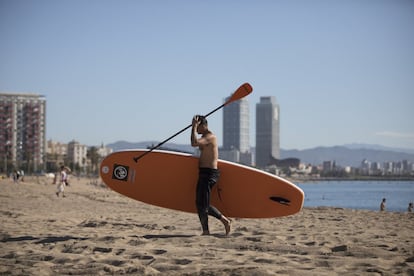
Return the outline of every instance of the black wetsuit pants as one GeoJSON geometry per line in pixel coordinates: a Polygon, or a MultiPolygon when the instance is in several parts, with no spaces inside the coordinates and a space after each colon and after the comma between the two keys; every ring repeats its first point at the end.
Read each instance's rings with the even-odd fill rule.
{"type": "Polygon", "coordinates": [[[197,185],[196,194],[196,205],[199,217],[202,227],[203,231],[209,231],[208,222],[208,214],[218,219],[222,219],[222,214],[215,207],[210,205],[210,198],[211,190],[218,180],[220,174],[217,169],[205,168],[199,168],[199,177],[197,185]]]}

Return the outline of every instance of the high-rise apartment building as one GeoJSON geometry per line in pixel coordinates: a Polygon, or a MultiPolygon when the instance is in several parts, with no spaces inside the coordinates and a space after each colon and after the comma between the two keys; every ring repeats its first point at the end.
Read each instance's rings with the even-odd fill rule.
{"type": "Polygon", "coordinates": [[[0,93],[0,162],[3,173],[9,172],[13,169],[24,170],[28,172],[38,171],[44,169],[46,149],[46,100],[44,96],[33,94],[12,94],[0,93]]]}
{"type": "Polygon", "coordinates": [[[223,108],[223,149],[228,150],[232,149],[236,149],[241,152],[245,152],[250,151],[249,136],[249,105],[247,99],[242,99],[231,103],[227,105],[223,108]]]}
{"type": "Polygon", "coordinates": [[[265,167],[270,164],[273,158],[279,159],[280,157],[279,119],[280,110],[275,98],[271,96],[267,97],[261,97],[260,102],[256,104],[256,166],[260,168],[265,167]]]}
{"type": "Polygon", "coordinates": [[[250,138],[249,140],[250,135],[249,104],[247,99],[241,99],[226,105],[223,109],[223,147],[220,152],[220,157],[227,160],[246,164],[250,165],[251,163],[250,138]]]}

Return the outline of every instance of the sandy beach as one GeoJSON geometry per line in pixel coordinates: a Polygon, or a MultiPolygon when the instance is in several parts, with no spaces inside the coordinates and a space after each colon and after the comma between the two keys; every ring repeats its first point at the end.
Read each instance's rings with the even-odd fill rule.
{"type": "Polygon", "coordinates": [[[132,200],[105,188],[99,180],[71,178],[71,186],[66,187],[66,198],[58,198],[55,193],[56,188],[48,178],[34,178],[26,178],[25,182],[15,184],[9,180],[0,180],[0,274],[11,275],[155,275],[369,275],[414,275],[414,214],[385,212],[361,211],[331,208],[306,208],[296,215],[277,219],[233,219],[232,232],[226,238],[222,224],[210,218],[211,236],[202,236],[197,215],[159,208],[132,200]]]}

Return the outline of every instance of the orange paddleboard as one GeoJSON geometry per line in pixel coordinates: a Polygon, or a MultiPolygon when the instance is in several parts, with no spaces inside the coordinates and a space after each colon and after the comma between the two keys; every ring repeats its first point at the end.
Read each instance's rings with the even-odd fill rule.
{"type": "MultiPolygon", "coordinates": [[[[196,213],[195,198],[198,175],[198,158],[192,155],[167,151],[155,150],[144,157],[135,162],[133,158],[144,154],[147,150],[118,151],[106,157],[101,163],[100,174],[105,184],[115,191],[119,193],[139,201],[158,206],[181,211],[196,213]]],[[[302,190],[290,182],[274,175],[252,168],[223,160],[219,160],[218,167],[220,171],[220,177],[211,194],[211,204],[220,210],[225,216],[241,218],[268,218],[292,215],[300,211],[304,201],[304,194],[302,190]]]]}

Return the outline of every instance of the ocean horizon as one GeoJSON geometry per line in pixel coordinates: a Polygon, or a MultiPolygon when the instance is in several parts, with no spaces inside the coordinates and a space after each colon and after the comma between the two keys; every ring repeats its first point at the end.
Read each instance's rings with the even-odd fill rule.
{"type": "Polygon", "coordinates": [[[295,182],[295,184],[303,190],[305,195],[304,207],[329,207],[346,208],[362,210],[373,210],[379,211],[380,205],[383,198],[386,198],[386,211],[399,212],[406,212],[410,202],[414,202],[414,181],[320,181],[316,182],[295,182]]]}

